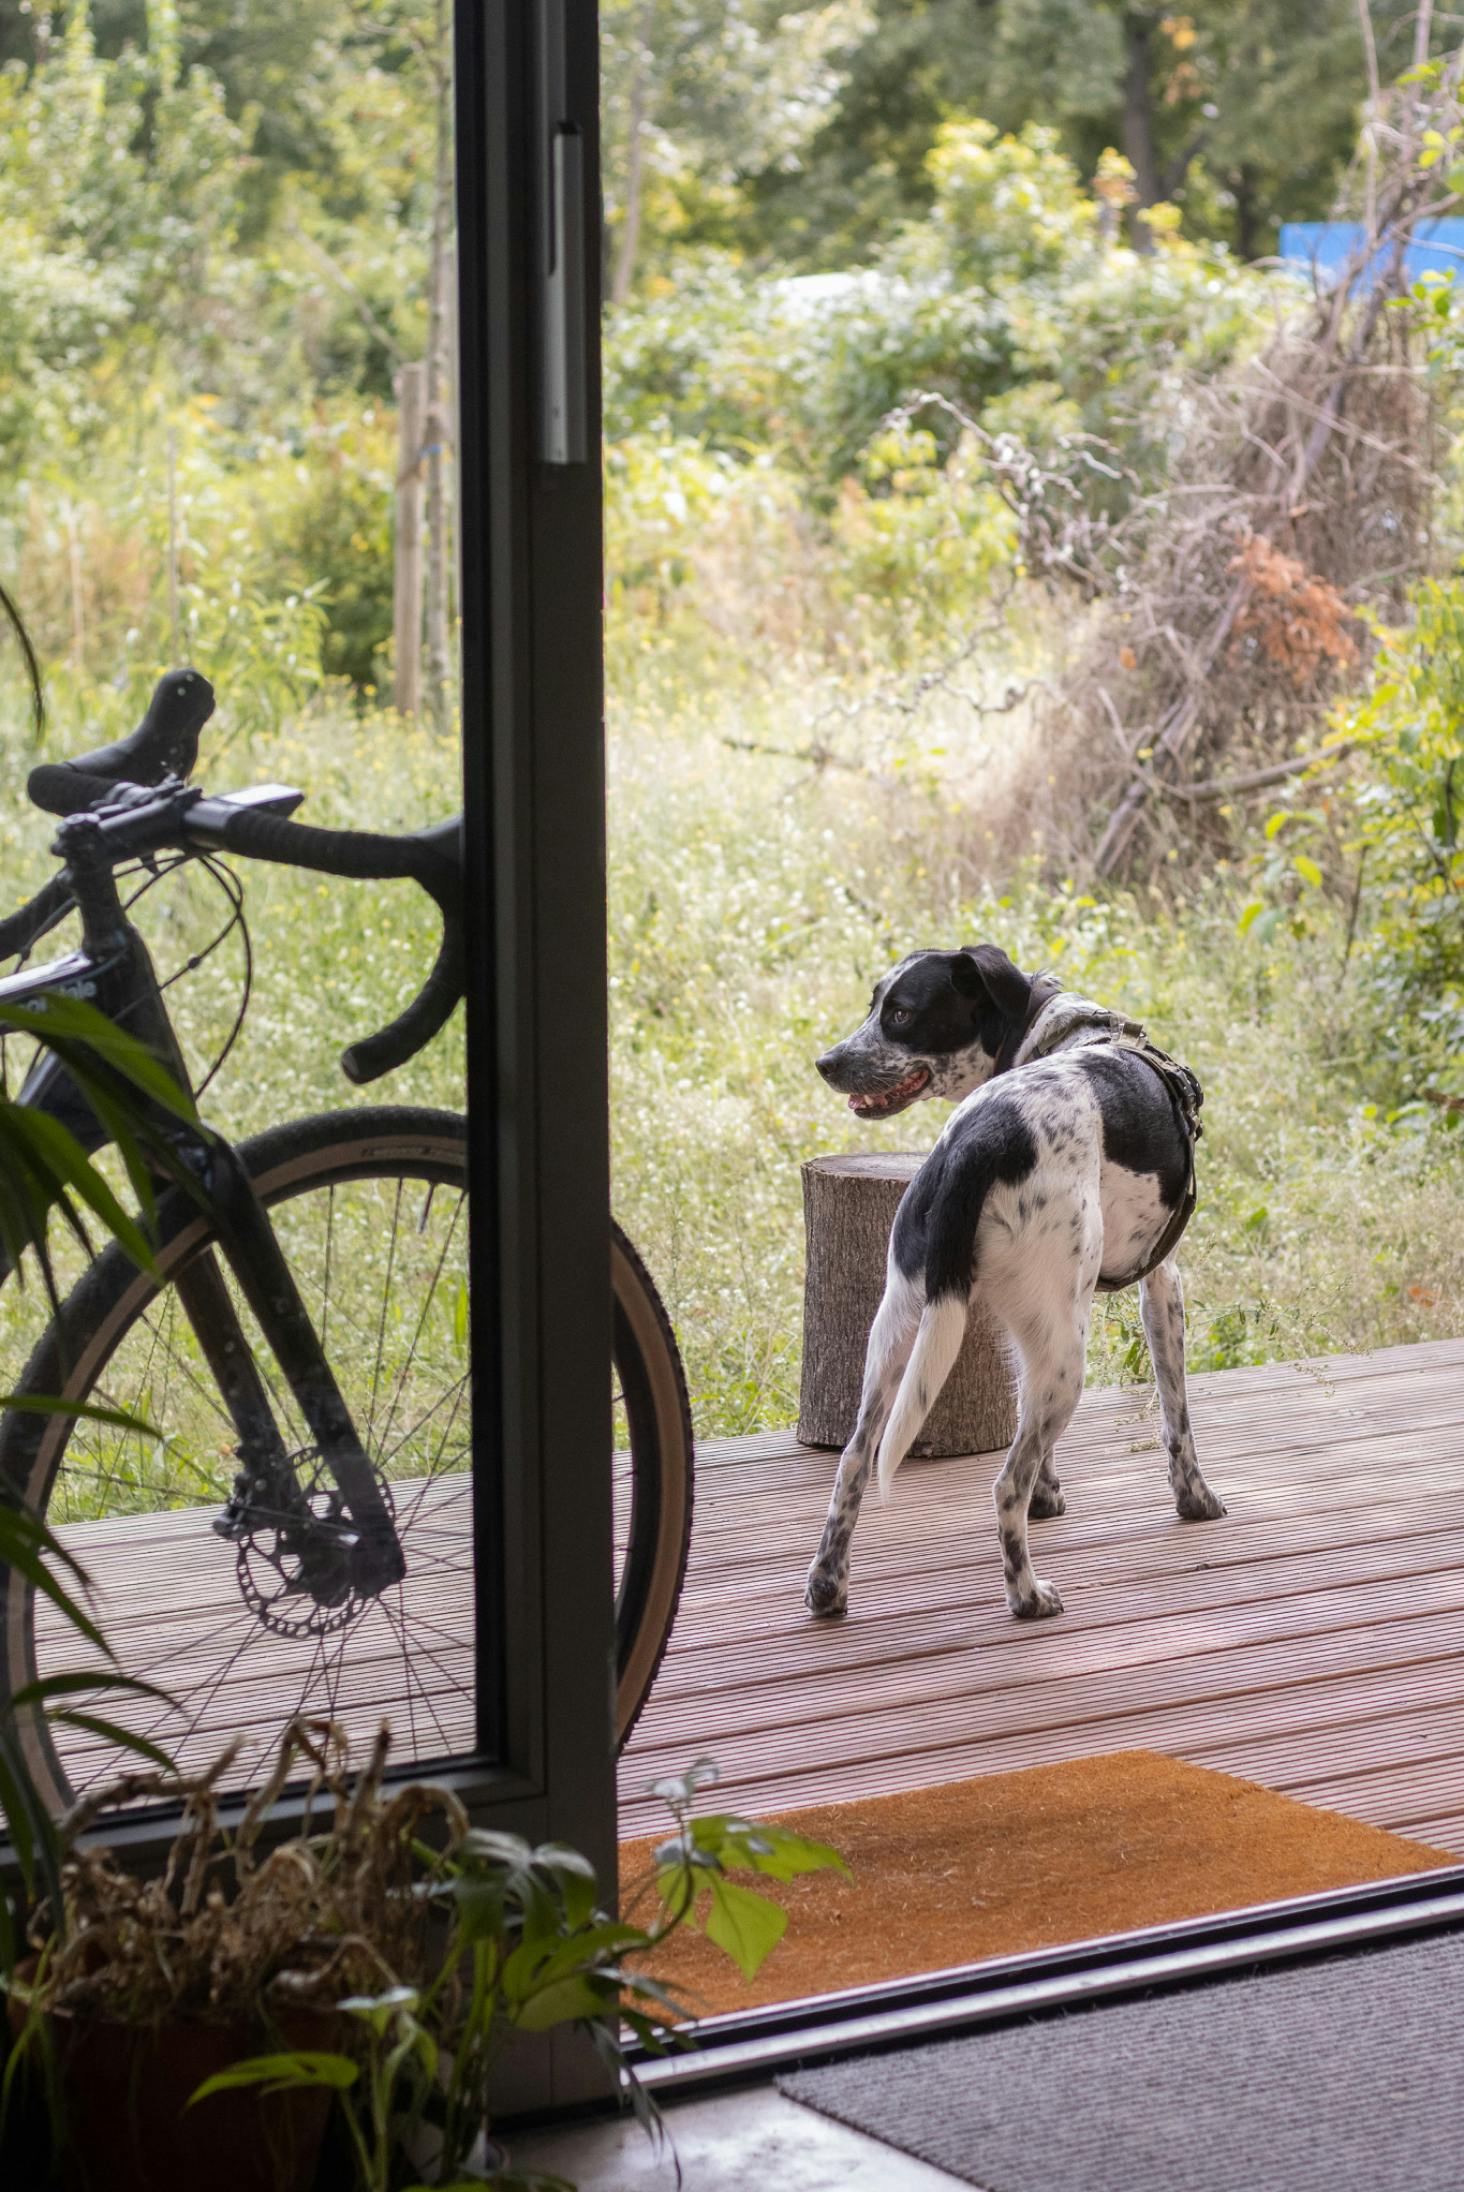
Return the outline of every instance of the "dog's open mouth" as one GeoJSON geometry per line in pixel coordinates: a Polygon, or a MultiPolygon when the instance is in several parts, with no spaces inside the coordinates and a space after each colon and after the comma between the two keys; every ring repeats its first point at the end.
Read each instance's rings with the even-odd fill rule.
{"type": "Polygon", "coordinates": [[[855,1093],[848,1098],[849,1107],[859,1118],[878,1118],[888,1116],[903,1109],[920,1095],[931,1078],[930,1069],[922,1064],[890,1089],[876,1094],[855,1093]]]}

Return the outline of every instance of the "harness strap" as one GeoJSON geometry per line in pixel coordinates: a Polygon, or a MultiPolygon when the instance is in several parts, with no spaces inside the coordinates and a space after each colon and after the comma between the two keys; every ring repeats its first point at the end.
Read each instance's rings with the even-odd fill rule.
{"type": "Polygon", "coordinates": [[[1114,1044],[1140,1059],[1157,1074],[1167,1090],[1186,1135],[1188,1170],[1185,1188],[1152,1253],[1139,1269],[1122,1279],[1097,1279],[1097,1290],[1108,1292],[1123,1290],[1146,1277],[1169,1258],[1184,1233],[1198,1203],[1194,1148],[1203,1128],[1198,1114],[1205,1098],[1194,1071],[1152,1043],[1142,1028],[1137,1029],[1134,1037],[1119,1036],[1114,1044]]]}
{"type": "MultiPolygon", "coordinates": [[[[1197,1206],[1197,1188],[1194,1147],[1203,1130],[1199,1115],[1205,1096],[1194,1070],[1153,1044],[1141,1024],[1098,1006],[1085,1005],[1062,1021],[1060,1033],[1066,1035],[1075,1024],[1101,1030],[1098,1040],[1141,1059],[1163,1082],[1185,1134],[1188,1162],[1186,1186],[1152,1253],[1140,1268],[1125,1278],[1098,1279],[1096,1291],[1121,1291],[1146,1277],[1172,1255],[1197,1206]]],[[[1033,983],[1032,1002],[1022,1025],[1002,1046],[993,1074],[1008,1070],[1039,1016],[1062,987],[1056,976],[1046,975],[1033,983]]]]}

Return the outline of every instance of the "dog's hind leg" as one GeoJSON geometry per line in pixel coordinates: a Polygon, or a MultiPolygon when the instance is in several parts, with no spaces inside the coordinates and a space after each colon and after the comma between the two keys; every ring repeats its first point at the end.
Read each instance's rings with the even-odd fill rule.
{"type": "Polygon", "coordinates": [[[1187,1520],[1214,1519],[1226,1514],[1224,1504],[1207,1484],[1198,1465],[1187,1403],[1184,1352],[1185,1328],[1183,1290],[1177,1266],[1172,1256],[1140,1281],[1140,1311],[1156,1379],[1170,1482],[1179,1516],[1187,1520]]]}
{"type": "MultiPolygon", "coordinates": [[[[1056,1587],[1035,1575],[1031,1567],[1027,1526],[1046,1473],[1057,1490],[1052,1464],[1053,1447],[1070,1422],[1082,1393],[1088,1308],[1086,1299],[1080,1306],[1040,1311],[1031,1309],[1011,1322],[1021,1361],[1017,1433],[994,1492],[1008,1606],[1019,1619],[1036,1619],[1060,1613],[1064,1605],[1056,1587]]],[[[1059,1511],[1045,1506],[1038,1513],[1059,1511]]]]}
{"type": "Polygon", "coordinates": [[[850,1544],[874,1460],[910,1355],[924,1302],[923,1288],[892,1268],[868,1340],[859,1415],[852,1438],[841,1456],[824,1531],[805,1583],[805,1603],[816,1616],[837,1616],[846,1612],[850,1544]]]}
{"type": "Polygon", "coordinates": [[[1029,1520],[1051,1519],[1066,1513],[1066,1500],[1050,1454],[1043,1457],[1028,1507],[1029,1520]]]}

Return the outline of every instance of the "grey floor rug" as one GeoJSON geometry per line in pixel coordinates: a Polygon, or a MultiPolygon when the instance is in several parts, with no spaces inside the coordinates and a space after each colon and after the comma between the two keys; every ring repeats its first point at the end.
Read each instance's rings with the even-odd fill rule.
{"type": "Polygon", "coordinates": [[[989,2192],[1459,2192],[1464,2183],[1464,1939],[1461,1934],[791,2074],[777,2081],[786,2095],[989,2192]]]}

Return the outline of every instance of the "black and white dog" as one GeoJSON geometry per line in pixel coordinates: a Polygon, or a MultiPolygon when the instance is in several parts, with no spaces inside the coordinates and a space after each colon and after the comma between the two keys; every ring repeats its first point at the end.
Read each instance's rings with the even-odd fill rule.
{"type": "Polygon", "coordinates": [[[1052,1454],[1080,1399],[1093,1293],[1139,1283],[1142,1320],[1156,1375],[1170,1482],[1181,1517],[1208,1520],[1226,1512],[1198,1467],[1185,1393],[1183,1294],[1172,1250],[1194,1205],[1193,1147],[1202,1095],[1188,1070],[1154,1048],[1137,1025],[1061,988],[1053,976],[1029,978],[993,945],[925,952],[904,959],[876,985],[866,1022],[817,1061],[817,1069],[860,1118],[889,1119],[919,1099],[940,1096],[959,1103],[899,1205],[891,1237],[885,1292],[870,1333],[857,1426],[841,1460],[823,1537],[807,1578],[806,1602],[815,1615],[841,1615],[847,1604],[850,1541],[876,1453],[881,1494],[888,1489],[957,1358],[974,1287],[1012,1338],[1020,1371],[1017,1433],[994,1491],[1008,1602],[1013,1615],[1031,1619],[1061,1612],[1059,1592],[1032,1572],[1027,1522],[1065,1511],[1052,1454]]]}

